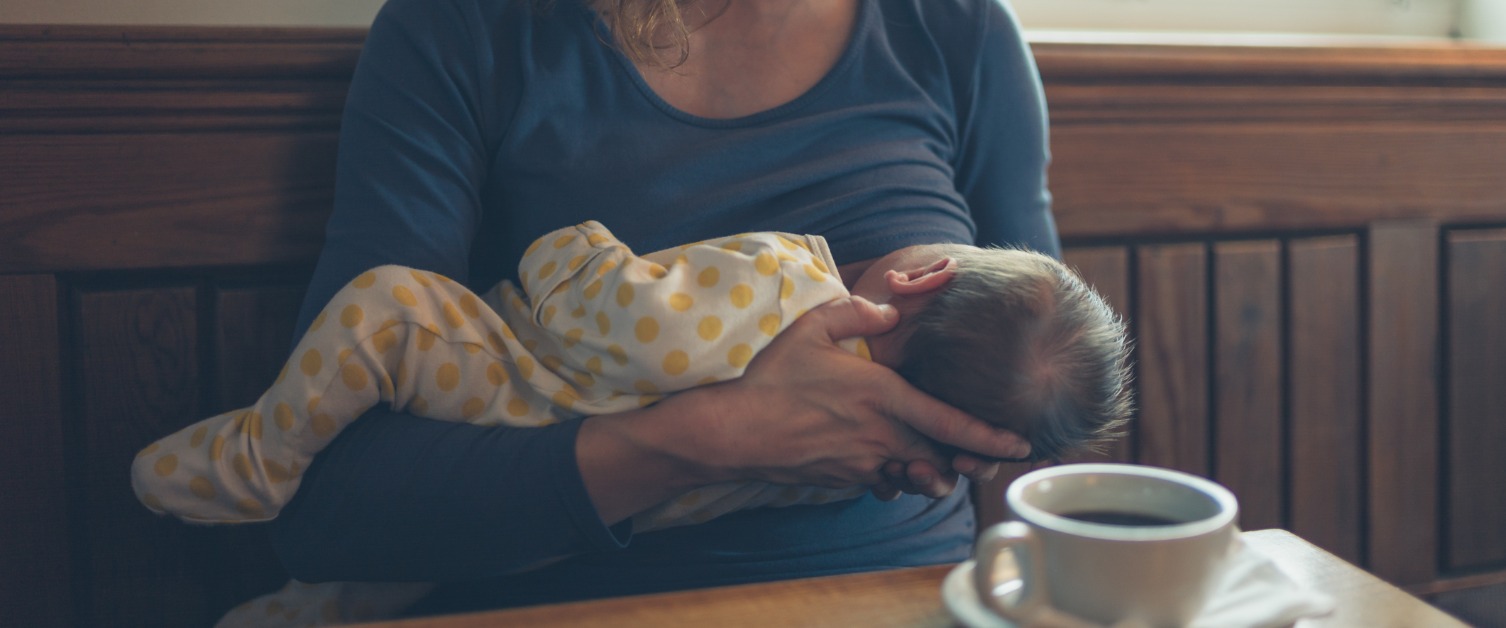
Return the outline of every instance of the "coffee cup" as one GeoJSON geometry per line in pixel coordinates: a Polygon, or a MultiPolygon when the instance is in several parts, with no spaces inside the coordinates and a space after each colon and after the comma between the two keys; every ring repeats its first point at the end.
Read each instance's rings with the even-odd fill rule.
{"type": "Polygon", "coordinates": [[[1087,626],[1104,625],[1182,626],[1188,624],[1204,606],[1225,561],[1236,549],[1238,502],[1226,488],[1206,479],[1169,469],[1127,464],[1070,464],[1034,470],[1009,485],[1004,498],[1014,519],[987,529],[975,543],[974,583],[980,599],[991,611],[1019,625],[1087,626]],[[1003,584],[995,578],[996,563],[1012,559],[1018,567],[1019,580],[1003,584]],[[1006,595],[1009,584],[1018,587],[1018,595],[1006,595]]]}

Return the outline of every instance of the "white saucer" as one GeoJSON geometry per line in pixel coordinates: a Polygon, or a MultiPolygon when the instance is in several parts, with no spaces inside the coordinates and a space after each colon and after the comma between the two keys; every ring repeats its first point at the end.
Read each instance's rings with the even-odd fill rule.
{"type": "MultiPolygon", "coordinates": [[[[954,567],[944,579],[941,589],[944,603],[948,611],[956,621],[969,628],[1016,628],[1015,624],[997,615],[983,606],[974,586],[974,571],[977,561],[967,560],[954,567]]],[[[1018,568],[1012,555],[1002,556],[996,561],[995,581],[1003,588],[1013,585],[1014,590],[1004,595],[1005,603],[1013,603],[1019,594],[1018,568]]]]}

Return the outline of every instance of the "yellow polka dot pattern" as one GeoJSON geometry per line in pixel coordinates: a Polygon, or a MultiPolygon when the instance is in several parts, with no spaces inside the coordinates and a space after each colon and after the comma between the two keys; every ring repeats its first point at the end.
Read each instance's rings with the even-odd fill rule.
{"type": "Polygon", "coordinates": [[[657,319],[650,316],[646,316],[639,319],[635,326],[635,336],[640,343],[648,344],[654,341],[658,337],[660,329],[657,319]]]}
{"type": "Polygon", "coordinates": [[[349,304],[342,311],[340,319],[341,324],[347,328],[352,328],[361,323],[364,317],[364,311],[358,304],[349,304]]]}
{"type": "Polygon", "coordinates": [[[709,341],[714,341],[722,335],[723,326],[721,319],[716,316],[706,316],[697,324],[697,333],[702,340],[709,341]]]}

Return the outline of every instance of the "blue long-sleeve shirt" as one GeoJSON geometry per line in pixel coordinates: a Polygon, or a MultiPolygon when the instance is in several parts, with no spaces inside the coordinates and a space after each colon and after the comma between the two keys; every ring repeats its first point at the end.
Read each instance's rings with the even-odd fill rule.
{"type": "MultiPolygon", "coordinates": [[[[587,9],[567,0],[540,14],[507,0],[390,0],[373,24],[349,93],[341,131],[336,200],[323,251],[302,310],[300,331],[339,287],[366,268],[395,263],[439,272],[479,289],[514,275],[524,246],[542,233],[590,219],[601,220],[634,249],[646,251],[743,231],[774,230],[825,235],[839,264],[873,258],[905,245],[930,242],[1017,244],[1058,253],[1046,186],[1046,119],[1039,77],[1010,11],[996,0],[864,0],[849,45],[827,77],[793,102],[740,119],[706,119],[680,112],[655,95],[587,9]]],[[[578,421],[537,429],[484,428],[374,411],[344,431],[307,470],[298,495],[271,527],[273,542],[293,576],[305,580],[449,581],[429,606],[436,610],[529,603],[955,561],[966,557],[974,529],[965,486],[941,501],[909,496],[887,503],[868,498],[836,504],[747,511],[699,525],[634,536],[626,525],[605,526],[587,497],[574,455],[578,421]],[[554,556],[575,557],[523,575],[507,575],[554,556]]]]}

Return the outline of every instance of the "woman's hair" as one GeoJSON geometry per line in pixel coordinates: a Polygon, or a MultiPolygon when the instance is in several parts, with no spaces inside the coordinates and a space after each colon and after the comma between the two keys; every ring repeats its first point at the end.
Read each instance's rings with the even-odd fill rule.
{"type": "Polygon", "coordinates": [[[1043,254],[1021,250],[956,246],[946,252],[957,261],[955,278],[909,321],[914,330],[906,342],[898,371],[918,388],[981,419],[1019,432],[1031,441],[1033,460],[1056,459],[1073,450],[1094,450],[1120,436],[1132,410],[1125,325],[1104,300],[1061,263],[1043,254]]]}
{"type": "MultiPolygon", "coordinates": [[[[689,28],[680,9],[690,0],[580,0],[601,18],[615,38],[615,44],[623,54],[635,62],[671,68],[681,65],[689,55],[689,28]]],[[[535,10],[547,10],[557,0],[532,0],[535,10]]]]}

